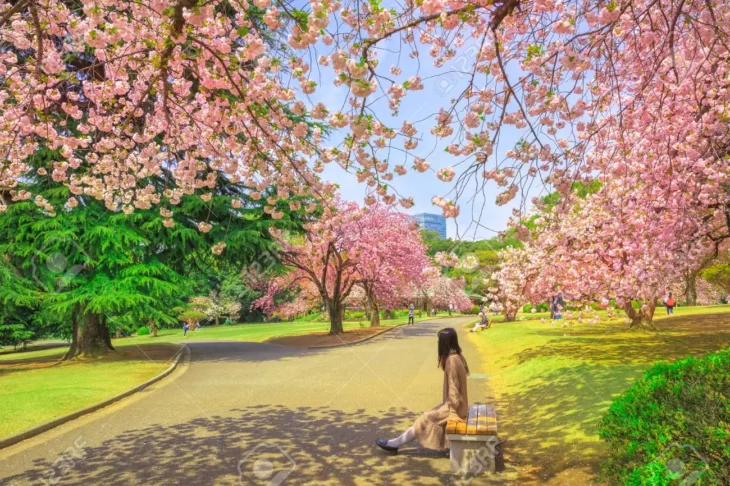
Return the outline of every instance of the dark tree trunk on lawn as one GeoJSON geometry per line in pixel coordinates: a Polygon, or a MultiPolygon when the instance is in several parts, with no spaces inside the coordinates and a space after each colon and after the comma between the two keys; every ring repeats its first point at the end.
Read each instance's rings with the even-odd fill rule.
{"type": "Polygon", "coordinates": [[[372,309],[370,323],[371,327],[376,327],[380,326],[380,322],[379,309],[376,302],[375,304],[374,300],[371,305],[372,305],[372,309]]]}
{"type": "Polygon", "coordinates": [[[328,306],[329,315],[330,321],[330,334],[340,334],[344,332],[343,325],[344,306],[342,303],[330,302],[328,306]]]}
{"type": "Polygon", "coordinates": [[[380,322],[379,309],[377,301],[374,295],[373,290],[371,285],[366,283],[362,285],[366,295],[366,302],[369,308],[371,309],[370,324],[371,327],[376,327],[380,326],[380,322]]]}
{"type": "Polygon", "coordinates": [[[111,343],[111,337],[106,322],[105,316],[83,310],[80,308],[74,311],[72,316],[73,330],[71,346],[63,359],[66,360],[78,357],[98,357],[114,349],[111,343]]]}
{"type": "Polygon", "coordinates": [[[697,306],[697,294],[696,283],[697,273],[693,272],[687,275],[686,280],[686,306],[697,306]]]}

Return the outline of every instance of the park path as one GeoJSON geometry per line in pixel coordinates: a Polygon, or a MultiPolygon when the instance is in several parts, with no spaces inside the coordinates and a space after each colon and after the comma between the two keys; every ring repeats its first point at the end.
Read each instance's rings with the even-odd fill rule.
{"type": "MultiPolygon", "coordinates": [[[[458,330],[462,347],[474,374],[468,382],[471,402],[488,400],[486,383],[477,372],[483,365],[464,328],[471,318],[451,318],[419,322],[414,326],[404,326],[361,345],[319,350],[299,350],[268,343],[212,342],[191,344],[191,363],[180,367],[169,378],[116,405],[19,444],[0,452],[0,485],[49,484],[150,485],[167,484],[202,485],[213,484],[451,484],[455,478],[448,472],[448,459],[444,454],[415,447],[392,457],[374,447],[376,437],[393,437],[412,424],[421,412],[437,404],[441,398],[442,372],[436,368],[436,331],[450,325],[458,330]]],[[[483,484],[485,480],[479,477],[473,484],[483,484]]]]}

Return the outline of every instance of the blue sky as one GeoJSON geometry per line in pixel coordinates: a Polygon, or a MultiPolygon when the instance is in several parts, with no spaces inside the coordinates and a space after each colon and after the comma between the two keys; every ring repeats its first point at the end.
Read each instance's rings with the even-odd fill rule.
{"type": "MultiPolygon", "coordinates": [[[[379,73],[401,82],[416,74],[423,80],[424,90],[410,91],[402,101],[399,115],[393,117],[385,99],[370,106],[378,119],[389,127],[399,128],[404,120],[421,122],[415,125],[419,130],[420,145],[411,153],[427,160],[433,170],[450,166],[456,170],[458,176],[449,184],[436,179],[434,172],[419,173],[411,169],[412,159],[406,160],[404,152],[394,151],[388,160],[391,168],[397,164],[404,164],[410,171],[404,176],[395,176],[392,185],[401,196],[414,198],[415,206],[405,212],[412,214],[424,212],[441,214],[441,209],[431,204],[431,197],[438,195],[453,199],[447,195],[453,188],[462,168],[458,165],[462,158],[453,156],[443,150],[454,138],[438,139],[428,132],[440,108],[449,108],[449,99],[462,92],[469,78],[466,72],[472,64],[477,49],[468,45],[459,49],[460,54],[440,68],[433,67],[433,60],[425,51],[416,59],[410,59],[404,48],[400,54],[395,51],[402,49],[397,40],[390,40],[379,51],[379,73]],[[404,72],[396,77],[387,72],[391,65],[399,65],[404,72]]],[[[513,208],[526,201],[529,197],[515,199],[511,204],[499,207],[495,203],[496,195],[504,190],[491,181],[485,187],[478,189],[475,181],[460,199],[461,213],[457,219],[447,219],[448,236],[455,239],[478,239],[494,237],[497,231],[504,230],[513,208]]],[[[318,90],[309,97],[312,103],[323,102],[330,111],[347,111],[347,86],[334,87],[332,67],[320,67],[312,60],[311,79],[317,82],[318,90]]],[[[361,203],[367,192],[365,184],[358,183],[354,174],[349,174],[336,164],[329,164],[322,175],[325,179],[339,184],[343,198],[361,203]]],[[[507,125],[493,156],[501,157],[520,138],[521,132],[507,125]]],[[[339,145],[347,128],[331,136],[326,145],[339,145]]],[[[385,81],[371,98],[376,98],[391,85],[385,81]]],[[[328,53],[332,50],[320,45],[317,54],[328,53]]],[[[535,187],[529,196],[540,194],[542,187],[535,187]]],[[[402,139],[399,137],[392,142],[402,148],[402,139]]],[[[486,165],[494,167],[493,159],[486,165]]],[[[382,150],[378,157],[384,157],[382,150]]]]}

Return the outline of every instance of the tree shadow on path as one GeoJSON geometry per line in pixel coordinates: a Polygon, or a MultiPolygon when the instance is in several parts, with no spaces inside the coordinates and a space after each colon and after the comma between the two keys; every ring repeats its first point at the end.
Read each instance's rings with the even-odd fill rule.
{"type": "Polygon", "coordinates": [[[404,409],[392,409],[377,416],[367,415],[362,411],[347,413],[326,407],[301,407],[294,409],[280,406],[231,409],[229,415],[195,419],[175,426],[154,426],[126,432],[95,447],[87,446],[82,449],[83,458],[69,458],[71,466],[66,472],[46,459],[34,461],[32,469],[5,479],[4,484],[43,484],[50,471],[54,471],[54,484],[96,484],[108,486],[139,484],[180,484],[191,485],[214,484],[267,484],[274,478],[286,479],[287,484],[452,484],[455,478],[449,471],[449,461],[446,453],[416,448],[405,449],[399,455],[390,455],[379,450],[374,444],[375,438],[394,433],[397,425],[413,416],[404,409]]]}

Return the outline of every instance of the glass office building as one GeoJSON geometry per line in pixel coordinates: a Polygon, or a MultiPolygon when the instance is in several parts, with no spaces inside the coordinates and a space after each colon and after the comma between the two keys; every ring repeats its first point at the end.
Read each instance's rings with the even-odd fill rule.
{"type": "Polygon", "coordinates": [[[446,220],[442,215],[426,213],[420,213],[412,216],[412,220],[416,221],[421,228],[424,229],[437,232],[443,240],[447,238],[446,220]]]}

